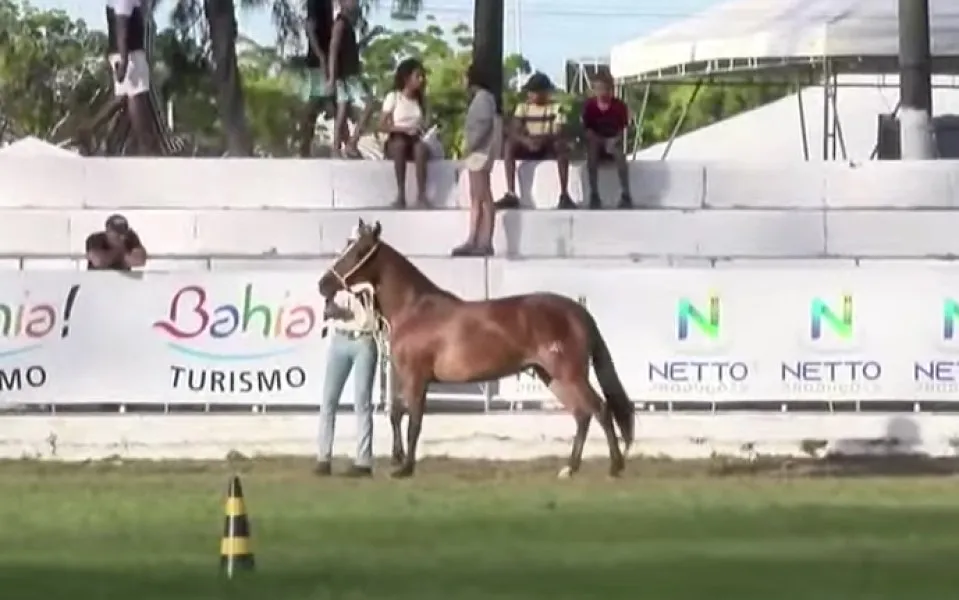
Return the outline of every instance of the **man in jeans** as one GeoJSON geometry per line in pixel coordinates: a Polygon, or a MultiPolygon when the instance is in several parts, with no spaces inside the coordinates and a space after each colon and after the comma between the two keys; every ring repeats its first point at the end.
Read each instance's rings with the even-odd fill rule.
{"type": "Polygon", "coordinates": [[[564,135],[565,119],[560,105],[552,101],[553,84],[547,75],[538,72],[532,75],[523,88],[527,95],[526,101],[518,105],[511,120],[505,145],[504,164],[507,192],[495,205],[499,209],[519,208],[520,200],[515,191],[516,181],[516,161],[521,160],[556,160],[560,187],[558,209],[572,209],[577,207],[568,193],[569,149],[564,135]]]}
{"type": "Polygon", "coordinates": [[[336,414],[343,388],[350,373],[354,369],[354,408],[357,420],[357,441],[355,461],[346,475],[356,477],[366,477],[372,474],[373,405],[372,400],[373,385],[379,356],[376,338],[377,320],[374,310],[373,288],[368,284],[358,284],[349,291],[340,290],[326,307],[324,318],[332,320],[329,326],[332,331],[328,354],[320,415],[319,448],[315,473],[322,476],[330,475],[336,414]]]}

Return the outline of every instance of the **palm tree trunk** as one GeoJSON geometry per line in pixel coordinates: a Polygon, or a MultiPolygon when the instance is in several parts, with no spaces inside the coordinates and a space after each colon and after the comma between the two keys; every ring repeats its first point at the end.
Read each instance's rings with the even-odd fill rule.
{"type": "Polygon", "coordinates": [[[253,143],[246,118],[244,98],[236,51],[236,43],[238,28],[235,16],[235,0],[204,0],[205,14],[209,29],[212,59],[214,63],[213,77],[218,97],[217,103],[228,153],[232,156],[251,156],[253,152],[253,143]]]}

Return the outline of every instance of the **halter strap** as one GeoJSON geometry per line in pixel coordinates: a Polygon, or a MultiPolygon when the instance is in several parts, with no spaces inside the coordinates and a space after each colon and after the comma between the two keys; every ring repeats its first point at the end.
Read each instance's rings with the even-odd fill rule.
{"type": "Polygon", "coordinates": [[[344,249],[333,263],[326,271],[333,275],[338,281],[343,289],[349,291],[350,287],[348,280],[352,275],[369,261],[381,244],[378,240],[344,275],[337,272],[335,266],[359,241],[358,239],[350,242],[348,246],[344,249]]]}

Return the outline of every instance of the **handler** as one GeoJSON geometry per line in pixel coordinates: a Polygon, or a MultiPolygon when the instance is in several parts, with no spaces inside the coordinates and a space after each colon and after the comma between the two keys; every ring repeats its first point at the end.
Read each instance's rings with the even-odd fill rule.
{"type": "MultiPolygon", "coordinates": [[[[377,320],[374,308],[373,287],[366,282],[351,287],[350,291],[340,290],[326,306],[323,317],[329,320],[328,328],[332,331],[328,354],[322,401],[320,411],[319,448],[315,473],[322,476],[331,475],[331,461],[336,415],[343,389],[351,371],[354,370],[354,406],[357,422],[357,440],[355,460],[346,476],[363,477],[372,475],[373,404],[372,399],[373,386],[379,355],[376,338],[377,320]]],[[[349,241],[355,240],[358,232],[354,231],[349,241]]]]}

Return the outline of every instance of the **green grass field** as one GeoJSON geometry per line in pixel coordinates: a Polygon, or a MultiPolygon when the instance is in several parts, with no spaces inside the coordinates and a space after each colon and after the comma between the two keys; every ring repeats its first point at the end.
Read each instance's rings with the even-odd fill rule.
{"type": "Polygon", "coordinates": [[[258,571],[228,582],[220,575],[218,550],[223,521],[223,497],[230,470],[226,464],[109,464],[65,465],[19,462],[0,465],[0,597],[21,600],[58,598],[134,600],[236,598],[288,600],[307,598],[453,600],[477,598],[555,599],[613,598],[777,600],[954,599],[959,591],[959,481],[955,477],[827,479],[776,475],[713,476],[706,466],[632,462],[623,481],[606,481],[604,463],[587,464],[580,480],[559,482],[554,477],[559,461],[510,465],[423,461],[416,480],[389,481],[381,468],[375,481],[318,479],[309,474],[309,462],[289,459],[244,463],[241,473],[252,523],[258,571]]]}

